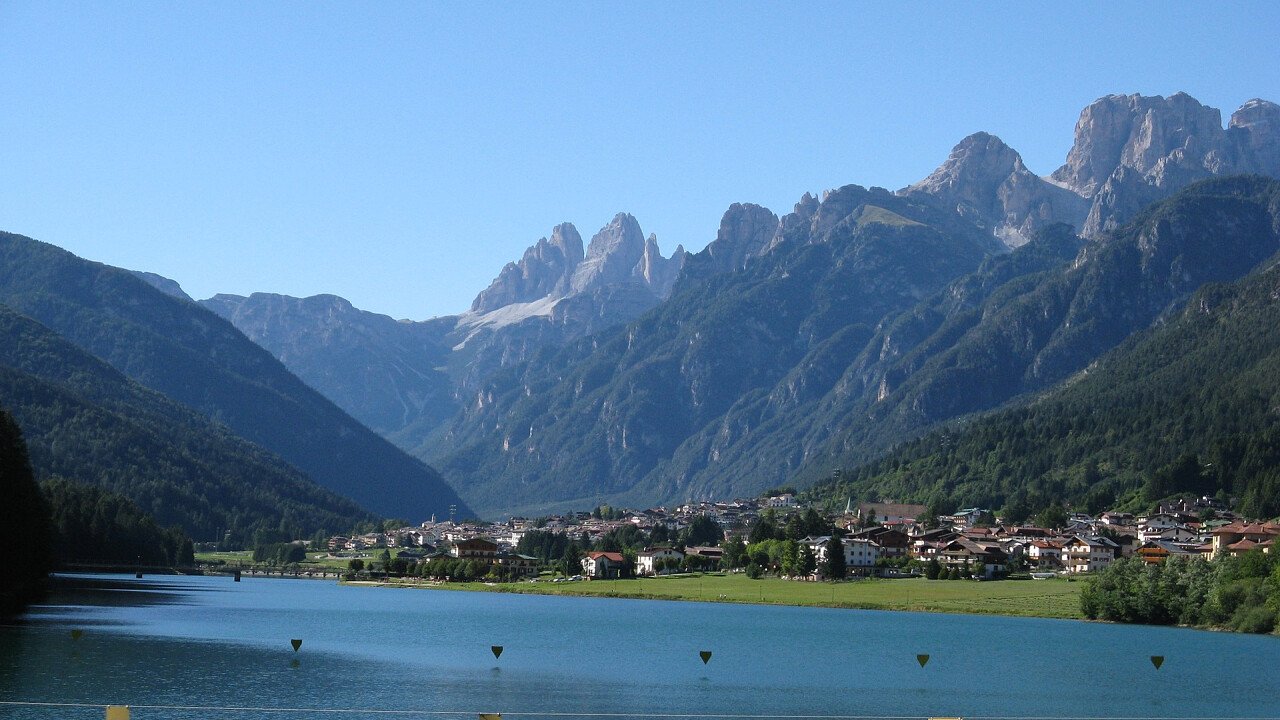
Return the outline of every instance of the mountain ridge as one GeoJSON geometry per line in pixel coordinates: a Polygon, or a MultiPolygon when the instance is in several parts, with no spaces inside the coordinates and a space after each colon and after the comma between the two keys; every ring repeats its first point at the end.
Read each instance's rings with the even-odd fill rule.
{"type": "Polygon", "coordinates": [[[1055,502],[1089,512],[1117,506],[1138,508],[1177,493],[1235,498],[1238,510],[1256,518],[1280,514],[1280,338],[1275,320],[1280,294],[1280,256],[1269,256],[1253,271],[1229,283],[1207,283],[1162,321],[1129,337],[1084,372],[1026,404],[977,417],[963,424],[941,428],[897,448],[883,457],[843,472],[839,480],[818,481],[808,494],[814,499],[842,505],[850,498],[894,497],[946,505],[1003,507],[1013,523],[1055,502]]]}
{"type": "Polygon", "coordinates": [[[449,505],[466,506],[432,469],[398,451],[293,375],[274,357],[214,313],[160,291],[128,271],[81,259],[60,248],[7,232],[0,235],[0,302],[34,319],[136,381],[233,429],[237,434],[282,456],[322,485],[385,515],[446,513],[449,505]]]}
{"type": "Polygon", "coordinates": [[[178,524],[198,539],[220,540],[228,534],[237,545],[249,542],[255,529],[288,527],[306,536],[320,529],[343,531],[372,517],[352,502],[318,486],[293,466],[186,407],[144,387],[36,321],[0,304],[0,398],[23,430],[37,479],[63,477],[123,494],[151,512],[163,525],[178,524]]]}

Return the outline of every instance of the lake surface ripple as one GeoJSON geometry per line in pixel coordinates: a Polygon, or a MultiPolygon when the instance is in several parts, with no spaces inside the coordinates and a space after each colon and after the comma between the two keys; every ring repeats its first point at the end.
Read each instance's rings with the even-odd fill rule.
{"type": "MultiPolygon", "coordinates": [[[[1280,638],[1177,629],[1020,618],[359,587],[320,581],[214,577],[68,576],[52,599],[0,631],[0,701],[134,705],[133,720],[207,718],[227,720],[321,716],[314,711],[282,712],[290,708],[450,713],[473,719],[476,712],[680,715],[1239,718],[1280,716],[1280,638]],[[1150,661],[1154,654],[1166,658],[1158,671],[1150,661]],[[289,642],[294,637],[304,642],[296,653],[289,642]],[[923,668],[916,655],[930,655],[923,668]]],[[[0,705],[0,718],[103,718],[102,708],[0,705]]],[[[334,718],[389,717],[383,712],[324,714],[334,718]]]]}

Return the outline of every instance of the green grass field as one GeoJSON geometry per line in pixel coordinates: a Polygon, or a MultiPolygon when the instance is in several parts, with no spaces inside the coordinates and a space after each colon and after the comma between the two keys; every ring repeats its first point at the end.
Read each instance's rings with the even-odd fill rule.
{"type": "Polygon", "coordinates": [[[460,583],[420,585],[445,589],[628,598],[752,603],[954,613],[964,613],[1076,619],[1080,619],[1079,595],[1084,583],[1062,579],[985,581],[932,581],[921,578],[860,580],[838,583],[804,582],[768,578],[752,580],[741,574],[725,575],[716,573],[627,580],[606,580],[554,583],[545,578],[536,583],[460,583]]]}

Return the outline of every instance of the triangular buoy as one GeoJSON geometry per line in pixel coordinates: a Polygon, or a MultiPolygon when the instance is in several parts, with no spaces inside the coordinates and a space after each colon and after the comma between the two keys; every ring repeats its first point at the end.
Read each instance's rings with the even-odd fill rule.
{"type": "Polygon", "coordinates": [[[708,663],[712,655],[711,651],[704,650],[699,652],[699,655],[703,661],[704,665],[708,663]]]}
{"type": "Polygon", "coordinates": [[[1150,657],[1152,663],[1157,670],[1160,669],[1164,661],[1164,656],[1154,655],[1150,657]]]}
{"type": "Polygon", "coordinates": [[[79,640],[83,635],[83,630],[79,629],[73,629],[70,633],[72,640],[79,640]]]}
{"type": "Polygon", "coordinates": [[[491,646],[491,650],[495,658],[496,659],[500,658],[504,648],[498,645],[493,645],[495,646],[491,646]]]}
{"type": "Polygon", "coordinates": [[[302,639],[291,639],[290,642],[292,646],[294,651],[297,652],[302,644],[302,639]]]}
{"type": "Polygon", "coordinates": [[[927,664],[930,658],[930,654],[917,654],[916,658],[919,664],[923,668],[927,664]]]}

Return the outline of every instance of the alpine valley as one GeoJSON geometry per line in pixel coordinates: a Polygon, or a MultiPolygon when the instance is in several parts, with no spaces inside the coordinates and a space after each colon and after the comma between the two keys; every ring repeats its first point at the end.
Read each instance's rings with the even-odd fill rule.
{"type": "MultiPolygon", "coordinates": [[[[453,506],[488,517],[615,505],[642,506],[752,494],[781,485],[813,487],[812,495],[842,506],[848,497],[1000,505],[1028,499],[1086,502],[1091,493],[1230,492],[1273,514],[1280,412],[1277,264],[1280,237],[1280,105],[1250,99],[1224,125],[1220,111],[1179,95],[1103,97],[1082,111],[1066,163],[1046,177],[1029,171],[1016,151],[986,132],[964,137],[936,172],[900,191],[850,185],[801,198],[786,215],[747,203],[729,206],[705,250],[664,254],[631,214],[618,213],[586,242],[574,225],[562,222],[501,271],[461,315],[409,322],[361,310],[338,296],[220,295],[196,302],[165,278],[103,267],[18,235],[0,236],[0,318],[11,346],[0,357],[1,402],[24,428],[38,476],[72,472],[59,433],[73,417],[102,424],[107,439],[129,431],[209,472],[184,471],[191,498],[174,498],[167,519],[220,524],[190,510],[214,477],[255,475],[254,492],[279,494],[318,527],[327,513],[427,516],[453,506]],[[1187,457],[1219,460],[1219,472],[1178,474],[1187,457]],[[155,431],[164,423],[184,429],[178,438],[155,431]],[[58,365],[40,362],[36,353],[58,353],[58,365]]],[[[127,482],[101,482],[130,495],[127,482]]],[[[226,502],[248,513],[249,499],[226,502]]],[[[243,486],[227,497],[253,497],[243,486]]]]}

